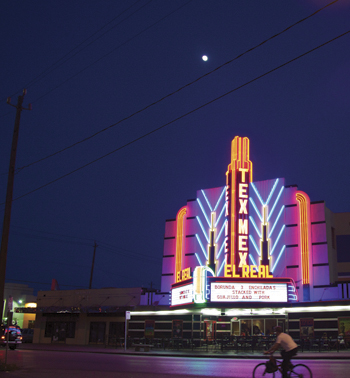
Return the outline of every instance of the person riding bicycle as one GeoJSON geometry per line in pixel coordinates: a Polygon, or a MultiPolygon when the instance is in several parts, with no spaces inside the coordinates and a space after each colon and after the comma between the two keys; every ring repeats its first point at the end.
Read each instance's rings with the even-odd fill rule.
{"type": "Polygon", "coordinates": [[[298,347],[294,341],[291,336],[283,332],[282,331],[282,327],[278,326],[274,328],[277,336],[275,343],[269,350],[264,352],[264,354],[272,354],[280,347],[282,347],[281,355],[283,359],[282,366],[282,374],[283,378],[287,378],[287,374],[290,363],[292,357],[296,355],[298,347]]]}

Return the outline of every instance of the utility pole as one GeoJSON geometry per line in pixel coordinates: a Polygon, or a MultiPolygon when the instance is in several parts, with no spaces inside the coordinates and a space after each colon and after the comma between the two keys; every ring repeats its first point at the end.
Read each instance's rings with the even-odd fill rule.
{"type": "Polygon", "coordinates": [[[0,305],[1,323],[3,316],[4,294],[7,254],[10,225],[12,203],[13,193],[14,177],[16,156],[21,112],[23,109],[27,110],[31,110],[31,104],[28,105],[28,108],[23,108],[22,106],[25,94],[27,93],[25,88],[22,95],[18,96],[18,100],[17,105],[12,105],[10,96],[7,100],[7,103],[17,109],[16,114],[13,136],[8,177],[7,189],[5,206],[2,236],[0,254],[0,305]]]}
{"type": "Polygon", "coordinates": [[[93,273],[94,267],[95,257],[97,245],[95,240],[94,245],[93,259],[92,262],[91,273],[90,278],[89,289],[91,289],[92,283],[93,273]]]}

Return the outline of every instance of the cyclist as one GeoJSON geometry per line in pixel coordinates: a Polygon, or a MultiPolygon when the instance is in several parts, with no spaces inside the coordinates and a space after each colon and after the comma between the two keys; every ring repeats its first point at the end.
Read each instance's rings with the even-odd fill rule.
{"type": "Polygon", "coordinates": [[[282,374],[283,378],[287,378],[287,374],[291,359],[291,358],[297,354],[297,345],[294,341],[291,336],[283,332],[281,327],[277,325],[274,329],[277,335],[275,343],[269,350],[264,352],[264,354],[272,354],[280,347],[282,347],[281,355],[283,359],[282,366],[282,374]]]}

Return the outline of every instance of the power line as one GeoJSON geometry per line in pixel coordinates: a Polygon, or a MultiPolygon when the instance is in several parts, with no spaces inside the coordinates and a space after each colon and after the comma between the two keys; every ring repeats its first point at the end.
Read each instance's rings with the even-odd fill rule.
{"type": "MultiPolygon", "coordinates": [[[[115,126],[120,124],[125,121],[143,112],[153,106],[178,93],[184,89],[198,82],[202,79],[217,71],[227,65],[231,63],[265,44],[266,43],[286,32],[292,28],[312,17],[324,9],[330,6],[339,1],[340,0],[335,0],[330,3],[314,12],[308,16],[289,26],[280,32],[266,39],[257,45],[236,56],[236,57],[226,62],[205,74],[199,77],[193,81],[183,86],[154,102],[139,110],[111,125],[85,138],[62,149],[55,152],[24,166],[20,167],[16,169],[16,173],[18,173],[22,170],[40,162],[54,156],[78,145],[89,140],[115,126]]],[[[88,68],[106,56],[99,59],[90,65],[83,69],[84,70],[88,68]]],[[[174,11],[172,13],[178,10],[189,3],[191,0],[190,1],[174,11]]],[[[60,84],[61,85],[71,79],[67,79],[65,82],[60,84]]],[[[70,78],[78,75],[81,71],[70,78]]],[[[140,34],[140,33],[133,37],[132,39],[140,34]]],[[[155,25],[154,24],[147,28],[149,28],[155,25]]],[[[156,23],[160,22],[162,19],[156,22],[156,23]]],[[[126,43],[131,40],[131,39],[125,42],[126,43]]],[[[143,32],[148,29],[144,29],[143,32]]],[[[163,18],[170,16],[168,15],[163,18]]],[[[118,49],[121,45],[117,47],[118,49]]],[[[109,55],[110,53],[106,54],[109,55]]]]}
{"type": "Polygon", "coordinates": [[[21,226],[14,225],[10,226],[13,227],[31,231],[41,233],[52,235],[59,236],[67,238],[79,239],[87,241],[92,241],[92,243],[95,239],[90,238],[86,238],[75,236],[62,234],[45,231],[39,230],[21,226]]]}
{"type": "MultiPolygon", "coordinates": [[[[41,233],[49,235],[60,236],[64,238],[68,238],[85,240],[86,242],[72,241],[59,238],[49,237],[38,235],[26,233],[15,231],[11,231],[11,234],[14,235],[27,237],[32,239],[36,239],[55,242],[77,245],[86,246],[91,247],[92,244],[87,242],[95,242],[95,239],[83,238],[74,236],[70,236],[56,233],[36,230],[29,228],[17,226],[13,226],[13,227],[31,231],[38,233],[41,233]]],[[[96,239],[97,243],[98,241],[99,248],[110,253],[117,254],[124,254],[124,258],[125,257],[135,258],[136,257],[149,262],[158,262],[162,259],[150,256],[145,256],[144,254],[112,245],[98,240],[96,239]]]]}
{"type": "Polygon", "coordinates": [[[189,0],[189,1],[168,14],[157,21],[151,25],[147,27],[127,40],[116,47],[104,55],[73,75],[53,88],[42,95],[32,102],[35,103],[58,88],[77,76],[92,66],[108,56],[126,44],[157,24],[177,11],[185,6],[193,0],[189,0]]]}
{"type": "MultiPolygon", "coordinates": [[[[350,33],[350,30],[347,31],[328,41],[304,53],[280,65],[271,70],[266,72],[247,82],[202,105],[172,120],[145,134],[102,156],[90,162],[47,183],[20,196],[15,198],[13,201],[17,200],[37,191],[58,181],[106,157],[111,155],[132,144],[152,134],[189,115],[215,102],[240,89],[262,78],[295,61],[340,38],[350,33]]],[[[1,203],[2,206],[5,203],[1,203]]]]}
{"type": "MultiPolygon", "coordinates": [[[[32,85],[39,81],[53,71],[72,58],[93,43],[99,39],[104,35],[113,29],[118,26],[140,10],[154,0],[151,0],[118,23],[106,31],[101,35],[92,41],[77,52],[69,57],[68,56],[103,29],[108,25],[114,21],[142,0],[138,0],[127,8],[121,12],[115,17],[110,21],[105,24],[91,35],[81,42],[79,44],[69,51],[50,66],[48,67],[24,86],[24,88],[28,88],[32,85]],[[62,61],[65,60],[57,66],[56,65],[62,61]],[[67,56],[68,58],[64,60],[67,56]]],[[[10,96],[11,97],[17,94],[18,90],[17,92],[10,96]]]]}

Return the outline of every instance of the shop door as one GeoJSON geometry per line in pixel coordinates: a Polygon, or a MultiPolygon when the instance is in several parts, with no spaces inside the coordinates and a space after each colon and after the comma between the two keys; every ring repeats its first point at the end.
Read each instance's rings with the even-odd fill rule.
{"type": "Polygon", "coordinates": [[[204,339],[209,340],[209,341],[212,340],[216,339],[216,321],[210,320],[205,320],[204,323],[204,339]]]}
{"type": "Polygon", "coordinates": [[[108,345],[118,346],[122,346],[123,342],[124,342],[125,332],[125,323],[123,322],[111,322],[109,325],[108,345]]]}
{"type": "Polygon", "coordinates": [[[105,344],[105,340],[106,322],[91,322],[90,324],[90,328],[89,343],[94,344],[105,344]]]}
{"type": "Polygon", "coordinates": [[[66,322],[54,322],[53,327],[54,331],[53,333],[52,342],[59,342],[64,343],[66,340],[66,330],[67,326],[66,322]]]}

